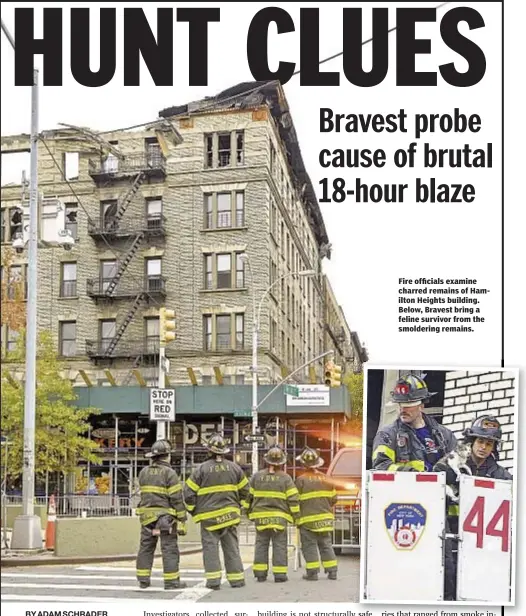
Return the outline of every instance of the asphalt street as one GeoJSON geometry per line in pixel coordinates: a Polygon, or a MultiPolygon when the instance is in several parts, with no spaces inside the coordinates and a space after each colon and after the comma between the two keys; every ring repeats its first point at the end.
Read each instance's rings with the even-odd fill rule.
{"type": "Polygon", "coordinates": [[[206,583],[200,554],[184,556],[181,565],[181,577],[187,584],[187,588],[173,591],[164,591],[160,561],[156,559],[150,589],[140,590],[136,582],[134,562],[121,562],[96,565],[46,566],[3,568],[1,574],[1,603],[12,601],[37,602],[100,602],[120,600],[161,600],[193,602],[322,602],[330,595],[334,601],[357,602],[359,595],[359,557],[343,555],[339,557],[340,571],[338,581],[328,581],[323,574],[318,582],[308,582],[300,579],[305,570],[298,568],[295,572],[291,560],[289,571],[289,583],[275,584],[271,577],[264,583],[257,583],[253,576],[248,550],[243,550],[243,560],[245,564],[246,584],[245,588],[233,589],[225,581],[220,591],[212,591],[204,587],[206,583]]]}

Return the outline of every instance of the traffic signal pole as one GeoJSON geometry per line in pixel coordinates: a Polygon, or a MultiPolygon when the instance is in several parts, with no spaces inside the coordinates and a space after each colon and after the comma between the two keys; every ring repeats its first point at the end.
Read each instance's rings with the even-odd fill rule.
{"type": "MultiPolygon", "coordinates": [[[[158,386],[159,389],[164,389],[166,384],[165,373],[166,349],[163,343],[161,342],[159,350],[159,363],[158,386]]],[[[157,429],[156,440],[160,440],[169,439],[169,422],[159,421],[157,423],[157,429]]]]}
{"type": "MultiPolygon", "coordinates": [[[[158,388],[163,390],[166,386],[166,374],[167,370],[166,349],[166,344],[175,340],[175,311],[161,307],[159,311],[159,361],[158,388]]],[[[157,421],[157,432],[156,436],[157,440],[170,439],[169,421],[157,421]]]]}

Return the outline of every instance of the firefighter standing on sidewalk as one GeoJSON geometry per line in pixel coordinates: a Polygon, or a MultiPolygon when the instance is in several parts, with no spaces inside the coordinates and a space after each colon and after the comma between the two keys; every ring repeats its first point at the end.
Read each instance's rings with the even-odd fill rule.
{"type": "Polygon", "coordinates": [[[171,449],[169,441],[160,440],[154,443],[150,452],[145,456],[152,459],[151,465],[141,471],[138,477],[141,499],[136,513],[140,516],[141,528],[140,546],[136,563],[136,574],[140,587],[144,589],[150,587],[151,571],[157,542],[160,537],[163,566],[164,589],[169,590],[187,587],[180,581],[179,566],[180,555],[178,545],[178,534],[186,535],[186,513],[182,496],[182,487],[176,472],[170,466],[171,449]]]}
{"type": "Polygon", "coordinates": [[[335,488],[327,479],[324,474],[317,470],[324,463],[318,452],[310,448],[306,448],[297,459],[308,471],[296,479],[296,485],[299,492],[300,516],[298,523],[300,530],[302,552],[306,563],[306,573],[302,578],[309,581],[317,581],[319,572],[322,566],[328,575],[328,579],[336,581],[338,565],[332,543],[332,533],[334,529],[334,517],[333,508],[336,503],[337,497],[335,488]]]}
{"type": "Polygon", "coordinates": [[[222,573],[219,552],[219,543],[222,547],[227,579],[233,588],[245,586],[244,570],[240,554],[237,528],[241,519],[241,506],[247,507],[248,487],[248,480],[239,465],[232,461],[225,459],[224,455],[230,451],[225,440],[219,433],[210,436],[206,445],[210,453],[210,458],[193,471],[184,488],[184,496],[187,508],[196,523],[200,523],[204,565],[207,582],[206,587],[215,590],[220,589],[222,573]]]}
{"type": "Polygon", "coordinates": [[[288,523],[294,523],[299,513],[298,491],[291,477],[282,470],[286,462],[286,454],[280,447],[276,446],[270,448],[264,458],[269,468],[255,473],[250,481],[250,489],[248,517],[255,522],[256,530],[256,536],[253,568],[254,574],[259,583],[267,580],[269,565],[269,549],[272,542],[272,570],[275,582],[286,582],[288,570],[288,547],[287,534],[288,523]]]}

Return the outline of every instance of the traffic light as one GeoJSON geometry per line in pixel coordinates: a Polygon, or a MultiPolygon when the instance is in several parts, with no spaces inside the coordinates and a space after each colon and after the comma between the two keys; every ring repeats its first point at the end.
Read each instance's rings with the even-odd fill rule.
{"type": "Polygon", "coordinates": [[[175,340],[175,330],[176,326],[175,319],[175,311],[161,307],[159,313],[160,322],[159,325],[160,341],[161,345],[164,345],[175,340]]]}
{"type": "Polygon", "coordinates": [[[325,364],[324,381],[325,385],[332,387],[337,387],[341,385],[342,372],[341,371],[341,366],[335,365],[333,361],[330,361],[325,364]]]}

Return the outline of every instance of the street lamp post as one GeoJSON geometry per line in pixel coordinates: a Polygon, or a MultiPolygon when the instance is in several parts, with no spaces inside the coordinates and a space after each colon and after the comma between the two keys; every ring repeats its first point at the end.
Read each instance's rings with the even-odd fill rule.
{"type": "MultiPolygon", "coordinates": [[[[258,355],[259,333],[261,318],[261,312],[264,301],[271,290],[277,284],[283,279],[295,276],[313,276],[316,274],[315,270],[304,270],[296,272],[290,272],[276,279],[264,292],[257,307],[256,308],[255,286],[255,282],[249,258],[246,254],[241,258],[247,263],[250,274],[253,309],[252,344],[252,403],[251,408],[252,430],[252,435],[256,435],[258,428],[258,355]]],[[[252,447],[252,473],[257,472],[259,464],[258,443],[254,440],[252,447]]]]}

